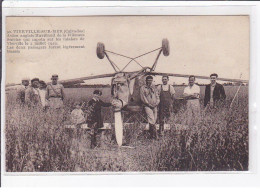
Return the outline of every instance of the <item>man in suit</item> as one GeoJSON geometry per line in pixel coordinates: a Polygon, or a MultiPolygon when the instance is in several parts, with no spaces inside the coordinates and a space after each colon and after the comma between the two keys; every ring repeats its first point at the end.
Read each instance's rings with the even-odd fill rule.
{"type": "Polygon", "coordinates": [[[97,146],[96,137],[99,129],[103,127],[102,106],[103,107],[107,107],[111,106],[111,103],[107,103],[103,102],[100,98],[102,94],[103,93],[99,90],[95,90],[93,93],[93,97],[88,103],[88,109],[86,113],[87,115],[87,121],[88,125],[91,129],[91,147],[92,149],[96,147],[97,146]]]}
{"type": "Polygon", "coordinates": [[[204,105],[205,107],[209,104],[210,107],[215,107],[219,105],[220,103],[225,101],[226,97],[224,87],[220,84],[216,82],[218,75],[215,73],[214,73],[210,75],[211,84],[210,82],[210,84],[206,86],[205,90],[204,105]]]}

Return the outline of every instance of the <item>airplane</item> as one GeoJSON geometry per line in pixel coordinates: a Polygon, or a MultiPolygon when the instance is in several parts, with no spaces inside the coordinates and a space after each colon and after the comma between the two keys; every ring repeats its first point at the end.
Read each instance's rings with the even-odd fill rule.
{"type": "MultiPolygon", "coordinates": [[[[157,76],[157,75],[161,76],[165,75],[175,77],[183,77],[187,78],[191,75],[184,74],[164,73],[155,71],[159,58],[163,54],[166,58],[170,53],[170,47],[168,39],[163,39],[160,47],[142,54],[135,57],[131,57],[111,51],[105,49],[104,43],[99,42],[97,43],[96,54],[99,59],[107,58],[107,59],[114,70],[114,73],[82,77],[73,79],[64,80],[58,81],[65,85],[71,85],[83,83],[87,80],[102,78],[106,78],[111,77],[111,86],[112,104],[114,112],[114,123],[116,139],[118,145],[122,147],[123,137],[123,127],[125,126],[122,119],[122,111],[129,111],[135,114],[141,113],[142,109],[142,105],[140,95],[140,87],[145,84],[145,77],[148,75],[157,76]],[[157,52],[157,55],[151,67],[143,66],[139,63],[137,59],[154,52],[157,52]],[[124,67],[120,69],[110,58],[110,54],[129,59],[129,61],[124,67]],[[133,62],[137,64],[141,67],[139,71],[128,72],[124,70],[133,62]]],[[[223,78],[218,78],[218,80],[225,81],[241,83],[248,83],[248,80],[235,79],[223,78]]],[[[203,76],[195,75],[196,78],[203,79],[210,79],[209,77],[203,76]]],[[[76,126],[67,126],[70,128],[74,128],[76,126]]]]}
{"type": "MultiPolygon", "coordinates": [[[[155,49],[137,56],[135,57],[131,57],[111,51],[105,49],[105,45],[101,42],[97,43],[96,54],[99,59],[103,59],[106,57],[115,72],[114,73],[83,77],[75,79],[67,80],[67,84],[71,81],[78,81],[94,79],[111,77],[111,87],[112,103],[114,111],[114,115],[115,123],[114,123],[116,138],[118,145],[121,146],[123,139],[123,127],[130,123],[123,123],[122,116],[122,111],[129,111],[133,113],[142,117],[140,113],[142,110],[142,104],[140,96],[140,87],[145,84],[145,76],[150,75],[156,76],[157,75],[162,76],[164,75],[176,77],[185,77],[187,78],[191,75],[181,74],[167,73],[155,72],[156,67],[160,56],[163,54],[166,58],[170,53],[170,49],[169,42],[166,38],[162,40],[161,47],[155,49]],[[137,60],[137,59],[153,52],[158,52],[154,62],[151,67],[146,67],[141,65],[137,60]],[[122,57],[129,59],[129,61],[124,67],[120,69],[110,58],[110,54],[116,55],[122,57]],[[141,67],[139,71],[134,71],[130,72],[124,71],[129,64],[133,62],[137,64],[141,67]]],[[[225,81],[243,83],[248,83],[248,80],[235,79],[223,78],[218,78],[218,80],[225,81]]],[[[199,76],[195,75],[196,78],[203,79],[211,79],[206,76],[199,76]]]]}

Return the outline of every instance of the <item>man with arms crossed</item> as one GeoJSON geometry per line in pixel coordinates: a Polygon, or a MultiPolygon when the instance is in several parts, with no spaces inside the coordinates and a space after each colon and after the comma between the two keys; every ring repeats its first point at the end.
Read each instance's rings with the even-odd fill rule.
{"type": "Polygon", "coordinates": [[[156,126],[155,126],[157,118],[157,107],[160,101],[159,95],[156,87],[152,84],[153,80],[153,77],[149,75],[149,76],[146,77],[146,84],[141,87],[140,90],[140,95],[142,103],[143,103],[145,112],[147,116],[147,118],[149,125],[149,135],[151,139],[156,139],[156,126]]]}
{"type": "Polygon", "coordinates": [[[199,86],[195,84],[195,76],[191,75],[190,77],[189,75],[189,83],[187,87],[185,87],[183,95],[184,95],[184,97],[187,101],[187,119],[188,125],[191,125],[196,123],[200,117],[200,104],[199,100],[200,94],[200,88],[199,86]],[[195,120],[195,123],[193,123],[193,120],[195,120]]]}

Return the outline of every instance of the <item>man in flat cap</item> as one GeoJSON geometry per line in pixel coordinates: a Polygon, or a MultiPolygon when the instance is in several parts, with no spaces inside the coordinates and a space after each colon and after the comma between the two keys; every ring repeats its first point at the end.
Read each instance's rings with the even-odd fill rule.
{"type": "Polygon", "coordinates": [[[63,103],[65,96],[64,89],[63,85],[58,83],[58,76],[57,74],[53,74],[51,80],[52,80],[51,84],[48,85],[46,89],[46,98],[48,101],[48,106],[53,109],[58,109],[63,107],[63,103]]]}
{"type": "Polygon", "coordinates": [[[23,78],[22,80],[22,84],[20,86],[17,91],[17,101],[20,103],[24,104],[25,102],[25,91],[29,86],[30,79],[28,78],[23,78]]]}
{"type": "Polygon", "coordinates": [[[33,105],[33,106],[37,105],[37,106],[41,104],[39,89],[38,86],[39,88],[39,78],[33,78],[31,81],[31,86],[27,87],[25,91],[25,101],[27,105],[33,105]]]}
{"type": "Polygon", "coordinates": [[[96,137],[99,131],[98,129],[102,128],[103,127],[102,108],[103,107],[107,107],[111,106],[111,103],[107,103],[103,102],[100,98],[102,94],[103,93],[99,90],[95,90],[93,93],[93,97],[88,103],[88,107],[87,114],[86,114],[88,126],[91,128],[91,149],[95,148],[97,146],[96,137]]]}
{"type": "Polygon", "coordinates": [[[141,87],[140,90],[140,95],[142,103],[143,103],[145,112],[146,112],[147,118],[149,125],[149,134],[151,139],[156,139],[156,126],[155,126],[157,118],[157,107],[160,101],[160,99],[157,88],[152,84],[153,80],[153,77],[149,75],[149,76],[146,77],[146,84],[141,87]]]}

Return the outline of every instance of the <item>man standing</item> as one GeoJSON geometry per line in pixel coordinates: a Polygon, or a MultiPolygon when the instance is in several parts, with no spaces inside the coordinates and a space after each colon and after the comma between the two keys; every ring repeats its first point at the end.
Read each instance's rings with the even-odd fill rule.
{"type": "Polygon", "coordinates": [[[163,76],[162,78],[162,82],[163,84],[158,86],[157,89],[160,96],[159,111],[159,118],[160,128],[160,132],[164,129],[164,125],[168,120],[170,117],[170,115],[173,110],[173,101],[175,93],[174,87],[169,84],[168,85],[169,77],[167,76],[163,76]]]}
{"type": "Polygon", "coordinates": [[[30,106],[34,105],[33,106],[37,105],[37,106],[41,103],[39,91],[39,78],[33,78],[31,81],[31,86],[26,88],[25,93],[25,100],[26,104],[28,104],[30,106]]]}
{"type": "Polygon", "coordinates": [[[43,109],[45,109],[47,105],[46,94],[46,87],[47,87],[46,83],[42,80],[40,80],[39,83],[39,91],[41,102],[43,109]]]}
{"type": "Polygon", "coordinates": [[[19,88],[17,92],[17,100],[18,102],[23,104],[24,102],[25,104],[25,90],[29,87],[29,83],[30,79],[28,78],[23,78],[22,80],[22,84],[19,88]]]}
{"type": "Polygon", "coordinates": [[[107,103],[103,102],[100,98],[102,94],[103,93],[99,90],[95,90],[93,93],[93,97],[88,103],[88,107],[86,115],[87,119],[88,126],[91,128],[91,149],[95,148],[97,146],[96,137],[98,133],[98,129],[102,128],[103,127],[102,108],[103,107],[107,107],[111,106],[111,103],[107,103]]]}
{"type": "Polygon", "coordinates": [[[146,84],[141,87],[140,90],[140,95],[142,103],[143,103],[145,112],[146,112],[147,118],[149,125],[149,131],[150,137],[152,140],[152,138],[156,139],[156,128],[155,126],[157,118],[157,107],[160,101],[159,95],[156,87],[152,84],[153,80],[153,77],[151,76],[147,76],[146,79],[146,84]]]}
{"type": "Polygon", "coordinates": [[[194,118],[196,123],[200,117],[200,104],[199,100],[200,94],[200,88],[199,86],[195,84],[195,76],[191,75],[190,77],[189,75],[189,84],[184,90],[184,97],[187,101],[187,117],[188,125],[195,124],[192,122],[194,118]]]}
{"type": "Polygon", "coordinates": [[[220,102],[221,102],[225,101],[226,97],[224,87],[220,84],[216,82],[218,75],[215,73],[214,73],[210,75],[210,77],[211,83],[206,86],[205,91],[204,106],[206,107],[208,104],[208,102],[211,108],[216,107],[216,105],[220,102]]]}
{"type": "Polygon", "coordinates": [[[58,109],[63,107],[63,101],[65,97],[64,90],[64,89],[63,85],[58,83],[58,76],[57,74],[53,74],[51,79],[52,81],[52,83],[47,86],[46,91],[46,99],[48,100],[48,104],[50,108],[54,109],[58,109]]]}

